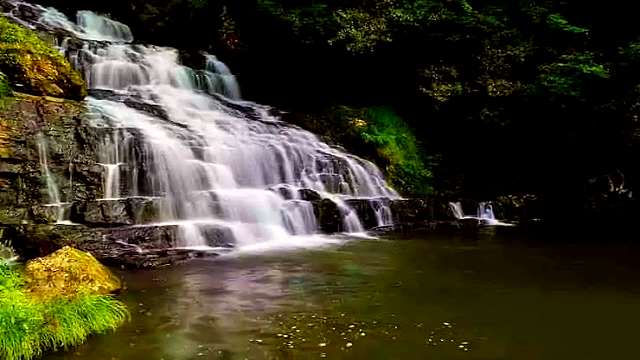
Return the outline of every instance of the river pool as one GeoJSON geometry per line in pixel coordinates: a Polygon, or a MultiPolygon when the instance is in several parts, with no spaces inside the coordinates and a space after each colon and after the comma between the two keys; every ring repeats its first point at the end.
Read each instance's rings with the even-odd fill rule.
{"type": "Polygon", "coordinates": [[[415,234],[375,240],[360,239],[315,249],[226,256],[211,260],[196,260],[183,265],[152,271],[121,272],[128,288],[121,296],[132,312],[132,321],[113,334],[94,337],[84,345],[69,352],[50,355],[49,359],[300,359],[333,358],[376,359],[639,359],[640,295],[640,247],[619,241],[605,245],[557,236],[521,236],[514,230],[489,229],[478,234],[458,235],[415,234]]]}

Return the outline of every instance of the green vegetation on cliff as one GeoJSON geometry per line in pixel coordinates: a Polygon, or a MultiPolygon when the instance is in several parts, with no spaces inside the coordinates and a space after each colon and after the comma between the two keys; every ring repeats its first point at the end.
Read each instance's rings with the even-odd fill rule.
{"type": "Polygon", "coordinates": [[[0,71],[5,73],[9,82],[17,89],[36,95],[45,95],[57,97],[66,97],[74,99],[80,99],[87,95],[83,79],[60,52],[41,38],[33,31],[12,22],[0,15],[0,71]]]}
{"type": "Polygon", "coordinates": [[[91,335],[116,330],[128,317],[128,313],[124,305],[110,296],[95,290],[94,284],[87,286],[87,282],[73,283],[74,277],[68,277],[71,262],[83,267],[86,272],[85,278],[104,271],[95,260],[88,261],[84,258],[89,255],[70,249],[64,249],[50,257],[38,260],[36,268],[23,270],[16,265],[0,259],[0,358],[8,360],[27,360],[41,356],[45,351],[65,349],[81,344],[91,335]],[[44,263],[49,264],[47,278],[33,277],[34,274],[46,275],[37,270],[44,263]],[[41,291],[40,285],[46,288],[46,292],[41,291]],[[58,286],[52,289],[53,284],[58,286]]]}
{"type": "Polygon", "coordinates": [[[395,188],[407,195],[420,196],[432,194],[432,174],[425,164],[425,153],[421,148],[412,130],[403,119],[390,109],[386,108],[371,108],[366,110],[364,117],[367,121],[365,125],[361,127],[361,134],[365,141],[375,146],[378,155],[386,165],[384,169],[389,180],[395,188]]]}

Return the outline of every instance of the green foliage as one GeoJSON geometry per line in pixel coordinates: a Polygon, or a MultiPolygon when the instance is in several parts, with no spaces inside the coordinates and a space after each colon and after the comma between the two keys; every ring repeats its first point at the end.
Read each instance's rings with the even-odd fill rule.
{"type": "Polygon", "coordinates": [[[421,92],[427,95],[435,101],[436,105],[440,103],[444,103],[448,101],[452,98],[463,94],[464,88],[462,83],[460,80],[460,75],[458,71],[455,67],[445,66],[432,66],[421,71],[421,77],[427,84],[419,88],[421,92]]]}
{"type": "Polygon", "coordinates": [[[640,42],[636,41],[630,43],[625,47],[620,49],[620,53],[627,59],[631,62],[635,63],[640,62],[640,42]]]}
{"type": "Polygon", "coordinates": [[[583,34],[588,32],[588,29],[572,25],[562,15],[558,14],[550,14],[547,19],[547,23],[552,29],[577,34],[583,34]]]}
{"type": "Polygon", "coordinates": [[[609,73],[605,66],[596,62],[592,53],[585,52],[560,56],[557,62],[541,66],[540,85],[546,90],[556,95],[565,96],[578,97],[582,95],[587,84],[596,79],[605,79],[609,77],[609,73]]]}
{"type": "Polygon", "coordinates": [[[432,172],[425,166],[423,158],[424,154],[413,132],[403,119],[389,108],[370,108],[365,111],[365,123],[359,126],[361,135],[366,142],[375,146],[379,155],[387,165],[385,171],[391,184],[404,194],[415,195],[427,195],[432,192],[431,183],[432,172]]]}
{"type": "MultiPolygon", "coordinates": [[[[342,48],[352,54],[370,54],[382,45],[391,43],[398,36],[405,32],[407,28],[417,29],[427,24],[437,23],[451,16],[450,12],[438,1],[430,0],[420,0],[416,1],[402,0],[393,1],[387,0],[377,0],[342,4],[329,1],[314,1],[310,3],[298,3],[279,0],[258,0],[258,9],[278,18],[287,23],[298,36],[308,42],[312,39],[342,48]]],[[[461,0],[456,3],[458,13],[466,15],[473,15],[473,10],[466,0],[461,0]]]]}
{"type": "Polygon", "coordinates": [[[257,0],[257,7],[258,11],[285,23],[298,38],[301,42],[312,44],[328,36],[328,34],[333,32],[336,25],[331,10],[328,5],[320,2],[313,2],[304,6],[292,6],[282,1],[276,0],[257,0]]]}
{"type": "Polygon", "coordinates": [[[24,280],[18,269],[0,262],[0,358],[8,360],[26,360],[40,357],[45,351],[65,349],[78,345],[85,341],[90,335],[103,333],[114,330],[128,318],[129,314],[124,304],[107,295],[100,295],[82,294],[72,298],[59,298],[44,302],[34,297],[25,289],[24,280]]]}
{"type": "Polygon", "coordinates": [[[355,9],[343,9],[336,11],[335,18],[339,26],[339,30],[334,38],[329,43],[339,42],[343,42],[348,51],[356,53],[369,52],[373,51],[378,44],[393,41],[388,31],[386,19],[374,16],[366,12],[355,9]]]}
{"type": "Polygon", "coordinates": [[[39,95],[47,95],[61,97],[82,98],[87,94],[81,76],[55,48],[42,39],[33,31],[12,22],[0,15],[0,70],[6,74],[10,83],[24,85],[26,91],[39,95]]]}

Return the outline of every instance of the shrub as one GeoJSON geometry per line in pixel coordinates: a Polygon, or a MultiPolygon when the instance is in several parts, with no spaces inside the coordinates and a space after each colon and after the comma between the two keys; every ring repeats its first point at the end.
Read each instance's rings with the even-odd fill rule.
{"type": "Polygon", "coordinates": [[[404,194],[411,195],[426,195],[432,193],[431,180],[432,174],[425,164],[420,146],[411,128],[394,112],[390,108],[379,107],[367,109],[364,115],[366,119],[366,125],[361,127],[361,135],[366,142],[376,147],[379,156],[386,164],[385,171],[391,184],[404,194]]]}

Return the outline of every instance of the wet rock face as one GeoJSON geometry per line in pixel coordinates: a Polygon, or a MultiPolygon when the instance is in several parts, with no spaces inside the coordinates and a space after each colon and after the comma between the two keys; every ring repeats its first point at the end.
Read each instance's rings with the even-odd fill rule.
{"type": "Polygon", "coordinates": [[[150,198],[134,197],[112,200],[105,200],[91,201],[74,204],[71,215],[71,219],[73,222],[86,224],[99,227],[109,227],[146,224],[160,219],[160,211],[162,204],[162,200],[157,198],[150,198]]]}
{"type": "Polygon", "coordinates": [[[309,189],[300,189],[299,191],[299,195],[301,200],[310,201],[320,201],[322,198],[320,194],[316,191],[309,189]]]}
{"type": "Polygon", "coordinates": [[[96,163],[95,145],[97,141],[97,133],[82,120],[84,108],[80,103],[66,100],[19,95],[14,99],[10,99],[0,110],[0,209],[0,223],[20,223],[24,221],[51,222],[51,212],[41,205],[51,203],[47,190],[46,182],[41,169],[38,139],[44,139],[43,145],[46,149],[48,166],[52,177],[59,189],[60,201],[87,201],[101,196],[102,182],[102,169],[96,163]]]}
{"type": "Polygon", "coordinates": [[[370,229],[375,227],[378,225],[375,210],[372,203],[365,199],[353,199],[345,201],[347,205],[353,209],[357,214],[362,224],[365,229],[370,229]]]}
{"type": "MultiPolygon", "coordinates": [[[[0,240],[10,240],[22,258],[28,259],[48,255],[66,246],[70,246],[91,253],[95,258],[108,265],[121,266],[133,268],[149,268],[172,264],[196,257],[217,256],[217,252],[176,248],[178,244],[179,228],[175,225],[153,226],[131,226],[112,228],[93,228],[81,225],[29,224],[27,225],[0,225],[0,240]]],[[[224,229],[211,229],[212,233],[218,230],[218,239],[228,240],[224,229]]]]}
{"type": "Polygon", "coordinates": [[[343,231],[342,217],[339,209],[336,203],[328,199],[323,199],[313,203],[314,208],[314,212],[316,215],[321,232],[328,233],[334,233],[343,231]]]}
{"type": "Polygon", "coordinates": [[[401,199],[397,200],[392,200],[390,205],[393,216],[394,223],[398,223],[409,224],[427,220],[433,220],[434,216],[432,208],[426,199],[401,199]]]}
{"type": "Polygon", "coordinates": [[[234,246],[235,240],[232,231],[228,228],[222,226],[214,225],[202,225],[201,228],[204,237],[206,241],[207,246],[219,248],[220,247],[230,248],[234,246]]]}

